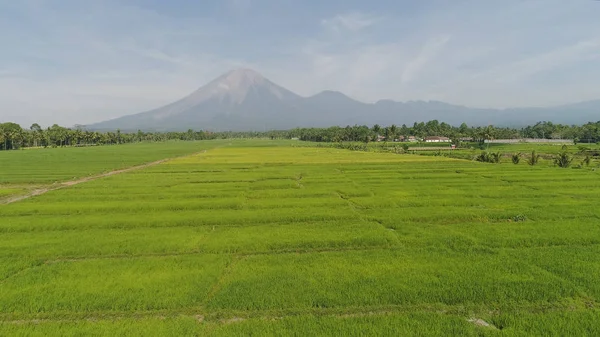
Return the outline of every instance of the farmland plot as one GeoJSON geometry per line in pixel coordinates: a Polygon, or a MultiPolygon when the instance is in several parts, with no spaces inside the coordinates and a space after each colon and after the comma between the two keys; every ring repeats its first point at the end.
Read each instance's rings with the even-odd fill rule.
{"type": "Polygon", "coordinates": [[[86,182],[91,180],[142,168],[158,164],[163,161],[172,158],[199,152],[207,149],[225,145],[224,141],[193,142],[138,143],[113,146],[83,147],[53,148],[17,151],[0,151],[0,204],[17,202],[32,196],[43,194],[49,191],[86,182]]]}
{"type": "Polygon", "coordinates": [[[600,174],[594,171],[507,165],[494,165],[434,157],[357,152],[328,148],[269,146],[272,142],[235,143],[139,170],[92,181],[0,207],[0,335],[255,335],[486,335],[493,336],[536,335],[599,335],[600,245],[600,174]]]}

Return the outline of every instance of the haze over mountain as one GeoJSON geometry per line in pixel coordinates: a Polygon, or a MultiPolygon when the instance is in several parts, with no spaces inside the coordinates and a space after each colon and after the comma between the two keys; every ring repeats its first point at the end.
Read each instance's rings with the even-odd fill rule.
{"type": "Polygon", "coordinates": [[[253,130],[288,129],[298,127],[325,127],[337,125],[341,126],[359,124],[399,125],[435,119],[456,125],[465,122],[470,125],[496,125],[517,126],[529,124],[544,120],[557,123],[572,124],[583,123],[600,119],[600,100],[546,108],[486,109],[472,108],[435,101],[420,101],[398,102],[390,100],[381,100],[373,104],[360,102],[336,91],[325,91],[310,97],[302,97],[272,82],[253,70],[247,69],[238,69],[225,74],[178,101],[157,109],[90,125],[87,129],[100,130],[131,130],[181,131],[189,129],[246,131],[253,130]]]}

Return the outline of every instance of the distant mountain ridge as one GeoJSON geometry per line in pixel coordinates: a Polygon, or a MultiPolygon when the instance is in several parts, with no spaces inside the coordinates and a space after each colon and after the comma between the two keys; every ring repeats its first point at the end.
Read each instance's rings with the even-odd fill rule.
{"type": "Polygon", "coordinates": [[[288,129],[298,127],[327,127],[337,125],[342,126],[358,124],[400,125],[435,119],[456,125],[465,122],[470,125],[489,125],[520,126],[544,120],[566,124],[577,124],[600,120],[600,100],[546,108],[486,109],[472,108],[435,101],[420,101],[398,102],[391,100],[381,100],[375,103],[362,103],[336,91],[325,91],[309,97],[302,97],[272,82],[253,70],[247,69],[237,69],[221,76],[182,99],[157,109],[90,125],[86,128],[93,130],[158,131],[183,131],[189,129],[247,131],[261,131],[273,129],[288,129]]]}

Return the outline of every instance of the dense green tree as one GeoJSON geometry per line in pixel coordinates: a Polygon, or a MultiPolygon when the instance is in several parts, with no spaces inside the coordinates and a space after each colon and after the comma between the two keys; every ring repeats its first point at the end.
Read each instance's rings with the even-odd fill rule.
{"type": "Polygon", "coordinates": [[[381,126],[379,124],[375,124],[372,128],[372,131],[376,134],[378,135],[381,131],[381,126]]]}
{"type": "Polygon", "coordinates": [[[499,128],[491,125],[486,127],[469,127],[464,123],[457,127],[435,120],[427,122],[415,122],[412,127],[403,124],[399,129],[396,125],[382,126],[377,124],[370,128],[365,125],[323,128],[298,128],[290,130],[273,130],[265,132],[217,132],[188,130],[184,132],[144,132],[140,130],[130,133],[119,130],[107,132],[89,131],[82,127],[70,129],[55,124],[45,130],[35,123],[25,131],[16,123],[0,123],[0,150],[10,150],[24,147],[47,146],[57,147],[62,146],[113,145],[136,142],[158,142],[170,140],[192,141],[197,140],[237,138],[254,138],[287,139],[296,138],[304,141],[327,142],[341,142],[346,141],[363,142],[367,139],[374,140],[383,133],[387,141],[392,141],[401,136],[415,136],[419,138],[429,136],[445,136],[451,138],[454,144],[460,145],[459,138],[469,137],[481,143],[491,139],[546,138],[566,138],[585,143],[600,142],[600,122],[590,122],[580,126],[555,124],[548,122],[540,122],[522,129],[506,128],[499,128]]]}
{"type": "Polygon", "coordinates": [[[0,145],[3,150],[12,150],[17,148],[22,145],[25,135],[23,130],[20,125],[10,122],[0,124],[0,145]]]}
{"type": "MultiPolygon", "coordinates": [[[[398,129],[396,125],[394,124],[392,124],[389,128],[389,139],[390,137],[392,141],[396,139],[398,135],[398,129]]],[[[386,141],[388,138],[388,136],[386,136],[386,141]]]]}

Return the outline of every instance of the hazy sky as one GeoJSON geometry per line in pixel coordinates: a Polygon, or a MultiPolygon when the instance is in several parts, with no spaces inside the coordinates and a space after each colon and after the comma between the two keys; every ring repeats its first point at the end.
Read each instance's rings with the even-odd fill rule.
{"type": "Polygon", "coordinates": [[[0,121],[10,120],[25,124],[36,121],[46,125],[56,122],[68,126],[78,123],[84,124],[148,110],[180,98],[230,69],[243,66],[255,69],[273,81],[301,95],[311,95],[326,89],[341,91],[356,99],[372,102],[382,98],[401,100],[437,100],[479,107],[500,107],[549,105],[600,98],[600,1],[586,0],[281,0],[94,0],[0,0],[0,121]]]}

